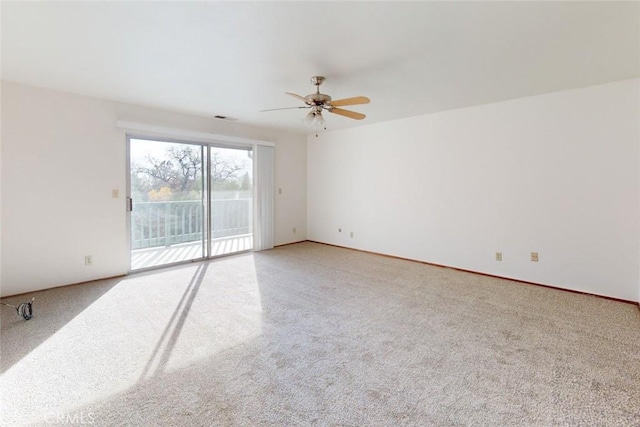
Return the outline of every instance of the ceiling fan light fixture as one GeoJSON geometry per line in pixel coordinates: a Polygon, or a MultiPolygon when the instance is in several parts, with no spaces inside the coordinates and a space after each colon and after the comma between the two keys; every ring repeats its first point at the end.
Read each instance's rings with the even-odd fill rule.
{"type": "Polygon", "coordinates": [[[317,111],[314,109],[307,114],[304,119],[304,122],[306,126],[315,131],[322,130],[326,130],[326,121],[322,115],[321,111],[317,111]]]}
{"type": "Polygon", "coordinates": [[[311,111],[305,116],[304,121],[305,125],[309,127],[313,127],[315,120],[315,112],[313,111],[311,111]]]}
{"type": "Polygon", "coordinates": [[[316,114],[314,120],[315,129],[318,130],[326,130],[326,122],[324,118],[320,112],[316,114]]]}

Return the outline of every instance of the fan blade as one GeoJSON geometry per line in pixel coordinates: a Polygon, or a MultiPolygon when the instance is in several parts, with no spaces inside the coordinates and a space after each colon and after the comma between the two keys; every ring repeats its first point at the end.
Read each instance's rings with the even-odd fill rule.
{"type": "Polygon", "coordinates": [[[293,93],[285,92],[286,94],[298,99],[302,101],[306,104],[310,104],[310,101],[308,100],[304,97],[293,93]]]}
{"type": "Polygon", "coordinates": [[[331,101],[331,105],[336,106],[347,106],[351,105],[368,104],[370,101],[370,99],[366,97],[362,96],[359,96],[355,97],[331,101]]]}
{"type": "Polygon", "coordinates": [[[259,112],[264,112],[281,110],[296,109],[300,109],[311,108],[308,106],[300,106],[296,107],[291,107],[277,108],[271,109],[259,110],[259,112]]]}
{"type": "Polygon", "coordinates": [[[348,110],[346,110],[338,108],[333,108],[327,111],[329,111],[329,112],[347,117],[358,120],[362,120],[367,116],[364,114],[348,110]]]}

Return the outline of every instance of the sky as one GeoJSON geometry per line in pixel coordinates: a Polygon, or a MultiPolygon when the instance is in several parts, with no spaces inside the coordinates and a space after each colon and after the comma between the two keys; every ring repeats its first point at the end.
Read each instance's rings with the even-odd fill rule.
{"type": "MultiPolygon", "coordinates": [[[[130,147],[130,163],[145,164],[147,156],[150,155],[157,159],[163,159],[168,148],[172,146],[179,147],[189,145],[197,149],[201,146],[198,144],[187,144],[149,140],[133,139],[132,137],[130,147]]],[[[211,146],[212,154],[217,153],[219,158],[230,161],[234,161],[238,164],[244,164],[250,177],[253,177],[250,159],[247,150],[240,149],[224,148],[211,146]]]]}

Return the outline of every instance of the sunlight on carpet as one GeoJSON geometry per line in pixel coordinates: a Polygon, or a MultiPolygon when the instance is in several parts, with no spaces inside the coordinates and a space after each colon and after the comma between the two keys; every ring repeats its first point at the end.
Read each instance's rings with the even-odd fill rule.
{"type": "MultiPolygon", "coordinates": [[[[0,378],[2,421],[27,423],[50,420],[58,413],[74,413],[74,409],[133,387],[139,382],[155,376],[179,370],[221,351],[261,334],[261,304],[256,275],[251,254],[224,260],[229,268],[213,269],[210,263],[200,263],[168,270],[136,275],[122,280],[3,373],[0,378]]],[[[45,310],[41,307],[29,324],[19,325],[10,332],[17,333],[20,326],[33,326],[38,322],[47,322],[46,316],[56,316],[55,310],[45,310]]]]}

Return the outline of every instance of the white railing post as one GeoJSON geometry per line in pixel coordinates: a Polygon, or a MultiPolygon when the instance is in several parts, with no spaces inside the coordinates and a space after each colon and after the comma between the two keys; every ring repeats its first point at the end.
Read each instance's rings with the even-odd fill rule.
{"type": "Polygon", "coordinates": [[[165,239],[164,244],[167,247],[171,246],[171,237],[170,233],[171,229],[171,202],[165,202],[164,228],[165,239]]]}

